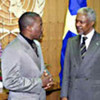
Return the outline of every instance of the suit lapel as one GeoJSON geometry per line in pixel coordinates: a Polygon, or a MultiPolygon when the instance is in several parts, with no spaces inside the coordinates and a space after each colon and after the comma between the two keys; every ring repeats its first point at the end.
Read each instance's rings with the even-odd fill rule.
{"type": "Polygon", "coordinates": [[[72,44],[74,48],[73,47],[75,58],[77,59],[75,59],[78,65],[80,65],[82,60],[81,58],[80,49],[80,42],[81,36],[79,34],[76,38],[75,42],[76,43],[72,44]],[[76,48],[76,49],[75,50],[75,48],[76,48]]]}
{"type": "Polygon", "coordinates": [[[38,56],[37,58],[37,56],[33,49],[27,48],[29,49],[25,49],[25,51],[32,59],[36,64],[38,67],[40,71],[40,61],[38,56]]]}
{"type": "Polygon", "coordinates": [[[18,38],[21,42],[24,48],[24,50],[31,58],[35,63],[39,69],[40,70],[41,69],[40,66],[40,61],[39,56],[38,58],[35,52],[31,46],[30,47],[30,43],[29,45],[28,42],[20,35],[18,35],[18,38]]]}
{"type": "Polygon", "coordinates": [[[83,64],[89,61],[90,59],[95,53],[100,44],[100,42],[98,38],[99,37],[97,33],[95,32],[93,37],[91,41],[85,56],[82,62],[83,64]]]}
{"type": "MultiPolygon", "coordinates": [[[[96,52],[96,49],[97,51],[100,45],[100,35],[99,34],[95,32],[93,37],[91,41],[85,56],[82,62],[80,67],[79,72],[83,72],[83,73],[86,72],[86,70],[90,67],[88,65],[91,59],[92,59],[96,52]]],[[[81,74],[82,74],[82,73],[81,73],[81,74]]]]}

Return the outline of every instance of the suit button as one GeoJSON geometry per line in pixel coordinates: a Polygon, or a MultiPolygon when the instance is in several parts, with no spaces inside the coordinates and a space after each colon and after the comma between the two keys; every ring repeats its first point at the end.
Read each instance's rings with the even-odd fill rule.
{"type": "Polygon", "coordinates": [[[74,64],[73,67],[76,67],[74,64]]]}
{"type": "Polygon", "coordinates": [[[78,75],[77,77],[76,75],[75,79],[79,79],[78,75]]]}
{"type": "Polygon", "coordinates": [[[85,80],[90,80],[87,78],[85,78],[85,80]]]}
{"type": "Polygon", "coordinates": [[[78,89],[76,88],[75,88],[76,90],[78,89]]]}

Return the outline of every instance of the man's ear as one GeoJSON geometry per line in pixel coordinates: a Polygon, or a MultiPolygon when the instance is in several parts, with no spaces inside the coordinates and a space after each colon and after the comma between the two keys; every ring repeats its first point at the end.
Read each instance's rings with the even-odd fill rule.
{"type": "Polygon", "coordinates": [[[30,31],[33,30],[34,30],[35,27],[34,27],[30,25],[25,28],[30,31]]]}
{"type": "Polygon", "coordinates": [[[26,29],[27,31],[31,32],[33,29],[34,28],[30,25],[31,26],[27,26],[26,29]]]}
{"type": "Polygon", "coordinates": [[[26,29],[29,30],[31,29],[31,26],[27,26],[26,29]]]}
{"type": "Polygon", "coordinates": [[[91,26],[94,26],[95,22],[93,20],[91,23],[91,26]]]}

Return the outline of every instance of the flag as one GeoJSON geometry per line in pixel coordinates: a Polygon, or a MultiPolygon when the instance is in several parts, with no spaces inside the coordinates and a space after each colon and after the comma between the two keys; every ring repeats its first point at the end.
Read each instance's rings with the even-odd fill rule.
{"type": "Polygon", "coordinates": [[[61,56],[60,62],[61,64],[61,71],[59,75],[60,77],[60,87],[62,85],[63,71],[64,63],[65,53],[67,45],[67,42],[70,37],[73,37],[77,35],[77,33],[75,25],[75,21],[77,12],[80,8],[88,6],[87,5],[87,4],[86,0],[69,0],[69,6],[67,12],[65,24],[64,32],[62,45],[61,56]]]}

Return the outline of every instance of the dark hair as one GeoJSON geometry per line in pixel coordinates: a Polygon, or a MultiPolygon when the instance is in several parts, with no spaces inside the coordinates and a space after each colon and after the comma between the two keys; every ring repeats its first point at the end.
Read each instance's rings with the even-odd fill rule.
{"type": "Polygon", "coordinates": [[[39,14],[38,14],[34,12],[25,12],[25,13],[20,16],[22,17],[20,17],[18,22],[19,24],[20,31],[21,31],[27,27],[27,26],[32,25],[32,22],[37,18],[35,17],[40,17],[39,14]]]}

